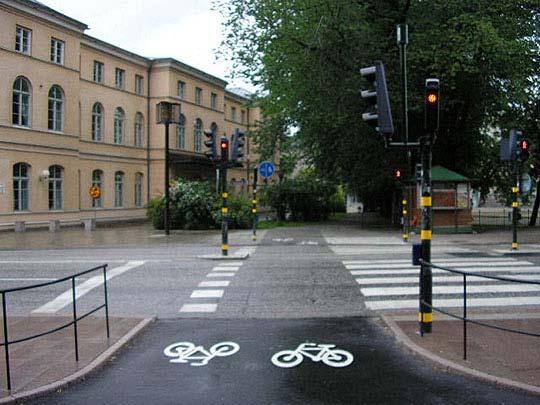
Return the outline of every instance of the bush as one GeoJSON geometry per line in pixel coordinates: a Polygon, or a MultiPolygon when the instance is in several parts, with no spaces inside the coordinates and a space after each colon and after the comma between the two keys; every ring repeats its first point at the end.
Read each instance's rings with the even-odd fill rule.
{"type": "MultiPolygon", "coordinates": [[[[185,181],[179,178],[170,189],[170,225],[171,229],[207,229],[215,227],[215,217],[214,213],[218,198],[208,182],[185,181]]],[[[164,229],[164,220],[163,216],[164,208],[164,197],[160,197],[149,202],[147,206],[147,214],[156,229],[164,229]]]]}
{"type": "MultiPolygon", "coordinates": [[[[234,229],[250,229],[252,225],[252,214],[251,210],[252,208],[251,199],[245,195],[239,194],[237,195],[233,194],[229,194],[228,206],[229,208],[229,228],[234,229]]],[[[215,211],[215,222],[219,224],[221,221],[221,199],[217,203],[215,211]]]]}
{"type": "MultiPolygon", "coordinates": [[[[331,212],[337,207],[341,209],[341,202],[339,196],[335,197],[336,191],[336,187],[329,183],[316,178],[311,172],[304,172],[295,179],[286,179],[279,183],[271,185],[266,191],[264,198],[267,203],[275,209],[279,220],[286,220],[286,212],[290,213],[290,219],[294,221],[319,221],[328,219],[331,212]]],[[[344,197],[342,206],[344,210],[344,197]]]]}

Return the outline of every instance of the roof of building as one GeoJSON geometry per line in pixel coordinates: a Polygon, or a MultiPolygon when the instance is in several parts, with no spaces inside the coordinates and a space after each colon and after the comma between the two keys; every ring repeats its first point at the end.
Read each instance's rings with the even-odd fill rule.
{"type": "Polygon", "coordinates": [[[472,180],[458,173],[441,166],[433,166],[431,175],[432,177],[432,181],[445,182],[468,182],[472,180]]]}
{"type": "Polygon", "coordinates": [[[81,30],[85,30],[89,28],[86,24],[74,19],[59,12],[49,7],[38,1],[34,0],[15,0],[15,2],[29,7],[42,12],[50,16],[58,19],[74,26],[81,30]]]}
{"type": "Polygon", "coordinates": [[[224,80],[218,77],[212,75],[208,73],[179,61],[173,58],[156,58],[152,60],[153,64],[165,63],[174,66],[183,71],[187,73],[190,73],[206,80],[212,82],[221,86],[226,86],[228,83],[224,80]]]}

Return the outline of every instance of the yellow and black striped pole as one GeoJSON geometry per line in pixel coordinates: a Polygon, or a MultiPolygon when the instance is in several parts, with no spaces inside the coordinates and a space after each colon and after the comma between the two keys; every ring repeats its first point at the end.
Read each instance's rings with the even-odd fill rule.
{"type": "Polygon", "coordinates": [[[408,218],[409,213],[408,212],[408,202],[406,198],[405,200],[405,195],[403,195],[402,204],[402,212],[403,228],[402,237],[404,242],[408,242],[409,236],[409,231],[408,227],[409,223],[408,218]]]}
{"type": "Polygon", "coordinates": [[[252,207],[252,211],[253,231],[252,240],[255,241],[257,240],[257,233],[256,235],[258,219],[257,204],[257,189],[258,173],[258,169],[259,168],[255,167],[253,173],[253,190],[252,207]]]}
{"type": "Polygon", "coordinates": [[[222,204],[222,256],[228,256],[228,252],[229,248],[228,243],[228,203],[227,180],[228,155],[229,153],[228,149],[229,144],[228,140],[225,137],[221,139],[221,168],[220,166],[221,174],[221,182],[222,204]]]}
{"type": "Polygon", "coordinates": [[[432,148],[431,139],[427,138],[422,144],[421,150],[423,171],[421,204],[422,208],[422,225],[421,234],[422,256],[423,261],[421,265],[420,278],[420,305],[419,312],[420,334],[431,333],[432,329],[432,321],[433,317],[432,312],[432,275],[431,266],[424,263],[431,263],[432,218],[432,196],[431,173],[432,148]]]}
{"type": "Polygon", "coordinates": [[[513,236],[511,250],[518,250],[519,246],[517,238],[518,212],[519,214],[519,203],[518,199],[519,193],[519,178],[517,181],[517,186],[512,187],[513,198],[512,207],[512,216],[513,236]]]}

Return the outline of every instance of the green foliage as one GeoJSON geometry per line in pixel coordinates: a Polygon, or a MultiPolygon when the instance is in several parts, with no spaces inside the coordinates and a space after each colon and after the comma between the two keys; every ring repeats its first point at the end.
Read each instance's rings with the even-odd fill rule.
{"type": "MultiPolygon", "coordinates": [[[[228,204],[229,208],[229,229],[250,229],[252,226],[253,217],[251,212],[252,206],[251,199],[245,195],[239,194],[229,194],[228,204]]],[[[222,214],[221,213],[221,200],[219,200],[214,210],[215,223],[221,223],[222,214]]]]}
{"type": "Polygon", "coordinates": [[[291,221],[319,221],[328,219],[330,214],[338,201],[340,197],[335,197],[336,191],[336,187],[329,182],[319,179],[311,171],[306,171],[294,179],[286,179],[278,183],[272,185],[266,190],[265,197],[265,201],[277,211],[278,219],[282,221],[286,219],[286,214],[289,213],[291,221]]]}
{"type": "MultiPolygon", "coordinates": [[[[215,227],[216,223],[214,217],[217,198],[209,183],[205,182],[186,181],[182,179],[178,179],[170,190],[170,225],[171,229],[207,229],[215,227]]],[[[163,216],[164,208],[164,196],[150,201],[147,207],[147,214],[156,229],[164,229],[164,220],[163,216]]]]}
{"type": "MultiPolygon", "coordinates": [[[[494,184],[492,165],[487,164],[485,156],[492,154],[493,140],[486,129],[498,127],[502,129],[530,114],[531,101],[539,98],[538,75],[540,68],[539,24],[540,6],[539,0],[479,0],[475,1],[447,0],[420,1],[394,0],[338,1],[334,0],[214,0],[226,19],[222,55],[232,61],[236,75],[250,80],[261,88],[261,105],[266,121],[260,136],[262,150],[272,150],[284,140],[285,128],[292,126],[298,128],[294,143],[300,158],[330,180],[343,184],[363,200],[368,210],[390,211],[388,194],[393,185],[391,173],[396,166],[404,167],[403,153],[385,150],[382,141],[361,119],[363,108],[359,92],[365,85],[358,70],[380,59],[385,63],[394,118],[398,130],[395,139],[399,140],[400,82],[398,49],[395,38],[395,24],[406,21],[409,25],[408,68],[409,100],[409,131],[412,141],[423,132],[423,88],[426,77],[438,77],[442,82],[441,128],[435,145],[433,162],[478,180],[484,191],[494,184]]],[[[419,159],[413,153],[413,162],[419,159]]]]}

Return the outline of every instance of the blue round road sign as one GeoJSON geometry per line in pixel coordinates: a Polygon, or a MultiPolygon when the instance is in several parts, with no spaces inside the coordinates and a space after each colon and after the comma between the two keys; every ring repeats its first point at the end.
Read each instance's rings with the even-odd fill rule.
{"type": "Polygon", "coordinates": [[[274,164],[268,161],[265,161],[259,164],[259,172],[261,176],[261,177],[266,178],[272,177],[275,171],[275,167],[274,164]]]}

